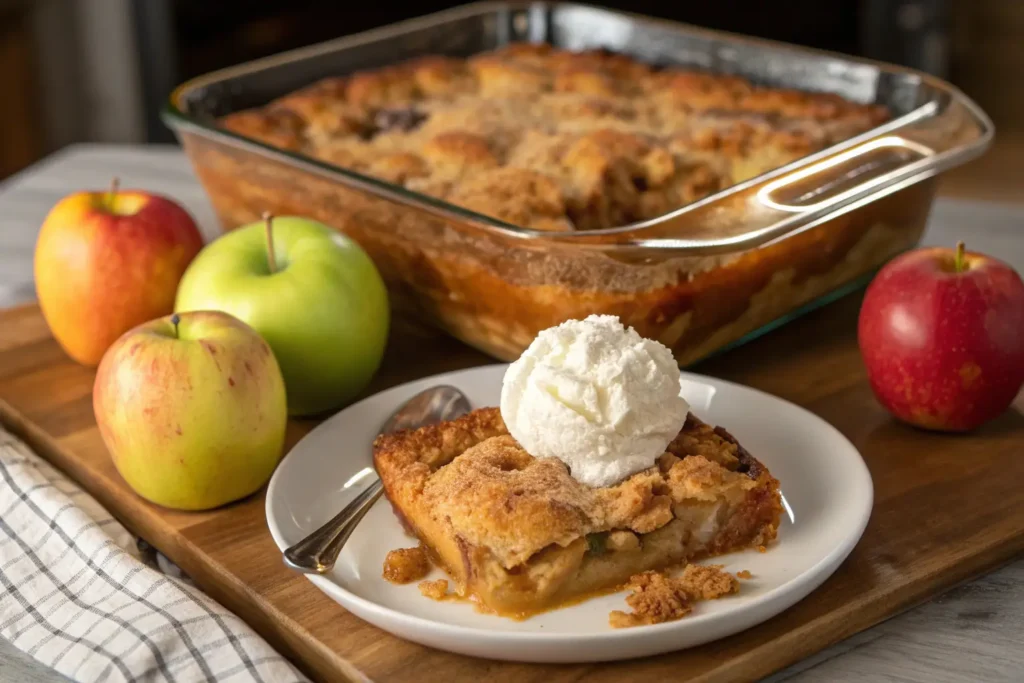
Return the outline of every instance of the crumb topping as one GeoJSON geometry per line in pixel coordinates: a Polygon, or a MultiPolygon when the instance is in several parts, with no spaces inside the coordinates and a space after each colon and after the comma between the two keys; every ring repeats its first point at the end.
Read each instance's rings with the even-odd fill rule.
{"type": "Polygon", "coordinates": [[[660,572],[649,571],[631,577],[627,586],[632,592],[625,600],[633,611],[629,613],[617,610],[610,613],[609,622],[612,627],[620,628],[661,623],[681,619],[691,612],[695,601],[716,599],[739,591],[739,584],[735,577],[722,570],[722,565],[697,565],[689,564],[679,577],[672,577],[660,572]]]}
{"type": "Polygon", "coordinates": [[[513,44],[465,59],[431,56],[380,69],[326,79],[258,108],[221,118],[221,126],[251,138],[375,176],[505,221],[541,230],[606,228],[652,218],[876,126],[890,116],[884,108],[851,102],[831,94],[799,92],[756,86],[739,76],[715,75],[674,67],[660,69],[605,51],[570,52],[538,44],[513,44]]]}
{"type": "Polygon", "coordinates": [[[411,548],[396,549],[388,552],[383,565],[383,577],[390,582],[398,584],[405,584],[422,579],[430,572],[431,564],[428,554],[422,546],[411,548]]]}

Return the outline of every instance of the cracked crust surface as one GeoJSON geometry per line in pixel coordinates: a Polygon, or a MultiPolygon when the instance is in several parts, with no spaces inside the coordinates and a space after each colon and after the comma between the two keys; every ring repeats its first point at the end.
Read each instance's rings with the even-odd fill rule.
{"type": "Polygon", "coordinates": [[[515,44],[465,59],[430,56],[375,70],[329,78],[255,109],[228,115],[219,124],[235,133],[377,177],[511,223],[543,230],[608,228],[655,217],[869,129],[889,118],[881,107],[850,102],[834,95],[759,87],[739,77],[649,66],[622,55],[602,51],[570,52],[538,44],[515,44]]]}

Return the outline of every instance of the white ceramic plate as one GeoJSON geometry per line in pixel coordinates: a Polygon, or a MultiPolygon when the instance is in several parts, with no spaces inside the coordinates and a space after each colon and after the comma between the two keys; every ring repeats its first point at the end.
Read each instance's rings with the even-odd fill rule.
{"type": "MultiPolygon", "coordinates": [[[[800,407],[758,391],[721,380],[683,373],[683,394],[699,418],[725,427],[780,480],[787,510],[777,541],[766,554],[751,550],[715,559],[731,571],[749,570],[754,578],[742,582],[739,595],[698,603],[690,616],[675,622],[616,630],[608,626],[609,611],[626,608],[623,593],[605,596],[518,622],[477,612],[467,602],[438,602],[421,596],[415,583],[398,587],[381,578],[382,563],[388,550],[412,545],[384,499],[376,504],[349,540],[331,574],[309,577],[313,584],[357,616],[400,637],[440,649],[487,658],[535,662],[593,662],[652,655],[702,644],[747,629],[787,609],[821,584],[848,555],[860,537],[871,513],[873,490],[869,472],[854,446],[833,427],[800,407]]],[[[452,384],[466,393],[475,408],[498,404],[505,365],[493,365],[430,377],[385,391],[343,410],[307,435],[286,457],[271,480],[266,500],[267,521],[276,544],[284,550],[334,515],[351,497],[344,484],[372,462],[370,446],[379,426],[405,399],[434,384],[452,384]]]]}

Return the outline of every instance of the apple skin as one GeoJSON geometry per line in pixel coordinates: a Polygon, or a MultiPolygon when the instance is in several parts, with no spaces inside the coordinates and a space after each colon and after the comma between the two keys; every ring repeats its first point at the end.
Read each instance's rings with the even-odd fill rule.
{"type": "Polygon", "coordinates": [[[98,367],[93,390],[93,409],[101,435],[119,473],[140,496],[163,507],[184,510],[212,509],[254,493],[269,479],[282,454],[287,420],[285,385],[270,347],[255,331],[237,319],[220,312],[194,312],[181,315],[176,332],[170,316],[151,321],[126,332],[107,352],[98,367]]]}
{"type": "Polygon", "coordinates": [[[390,323],[387,291],[372,261],[356,243],[321,223],[297,217],[274,217],[272,227],[276,272],[269,271],[265,223],[255,223],[227,233],[208,245],[193,262],[180,283],[175,310],[223,310],[250,324],[268,341],[283,371],[292,415],[318,415],[350,401],[366,387],[381,363],[390,323]]]}
{"type": "Polygon", "coordinates": [[[965,253],[962,272],[955,272],[955,252],[947,248],[923,248],[904,254],[886,265],[868,287],[860,312],[857,336],[871,386],[879,401],[896,417],[915,426],[940,431],[969,431],[1007,410],[1024,383],[1024,282],[1010,266],[994,258],[974,253],[965,253]]]}
{"type": "Polygon", "coordinates": [[[115,192],[79,192],[62,199],[47,215],[37,239],[34,260],[34,277],[40,307],[55,339],[74,360],[85,365],[96,366],[109,346],[123,333],[148,320],[172,313],[177,285],[187,266],[204,245],[192,216],[170,199],[140,191],[123,190],[115,192]]]}

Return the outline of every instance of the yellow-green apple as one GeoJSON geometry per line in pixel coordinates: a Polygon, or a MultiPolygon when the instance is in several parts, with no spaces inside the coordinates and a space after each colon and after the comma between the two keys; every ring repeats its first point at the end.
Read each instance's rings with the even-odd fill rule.
{"type": "Polygon", "coordinates": [[[123,333],[148,320],[172,313],[178,281],[204,243],[192,217],[172,200],[139,190],[117,190],[116,180],[110,192],[79,192],[66,197],[53,207],[42,225],[35,248],[34,275],[39,305],[55,339],[74,360],[87,365],[96,365],[110,345],[123,333]]]}
{"type": "Polygon", "coordinates": [[[138,326],[120,337],[104,356],[98,368],[93,391],[94,413],[103,439],[120,474],[139,495],[164,507],[186,510],[211,509],[254,493],[269,479],[282,454],[287,418],[285,385],[270,346],[250,326],[223,312],[205,311],[163,317],[138,326]]]}
{"type": "Polygon", "coordinates": [[[388,333],[389,313],[387,294],[379,273],[366,253],[354,242],[322,224],[299,217],[265,217],[264,222],[252,224],[227,233],[205,247],[183,276],[177,296],[176,311],[221,310],[231,313],[256,329],[270,344],[280,364],[288,392],[289,410],[292,415],[320,414],[353,399],[368,383],[380,365],[388,333]]]}
{"type": "Polygon", "coordinates": [[[946,248],[921,248],[894,259],[879,272],[866,292],[859,317],[858,338],[871,387],[882,404],[899,419],[920,427],[945,431],[971,430],[1005,411],[1024,384],[1024,283],[1011,266],[997,259],[977,253],[966,253],[961,242],[956,251],[946,248]]]}

